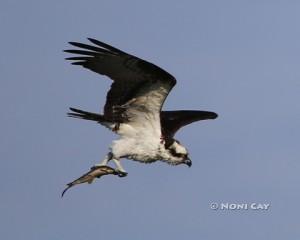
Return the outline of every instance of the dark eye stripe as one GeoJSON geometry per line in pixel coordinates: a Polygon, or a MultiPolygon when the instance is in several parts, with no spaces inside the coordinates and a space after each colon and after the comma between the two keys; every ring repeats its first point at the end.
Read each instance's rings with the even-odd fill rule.
{"type": "Polygon", "coordinates": [[[169,149],[170,153],[174,156],[180,158],[182,158],[186,156],[185,154],[174,152],[176,151],[172,148],[173,149],[169,149]]]}

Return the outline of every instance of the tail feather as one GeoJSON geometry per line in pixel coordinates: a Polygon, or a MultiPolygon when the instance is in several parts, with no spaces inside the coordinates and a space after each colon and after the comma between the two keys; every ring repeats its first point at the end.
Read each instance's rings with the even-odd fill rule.
{"type": "Polygon", "coordinates": [[[96,113],[89,112],[74,108],[69,108],[72,112],[67,113],[68,116],[70,117],[82,119],[87,120],[95,121],[99,123],[105,122],[109,122],[110,121],[106,120],[104,116],[96,113]]]}

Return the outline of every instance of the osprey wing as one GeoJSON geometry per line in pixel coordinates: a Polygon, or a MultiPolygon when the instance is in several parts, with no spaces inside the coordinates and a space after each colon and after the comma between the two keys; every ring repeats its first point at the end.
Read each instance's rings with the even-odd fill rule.
{"type": "Polygon", "coordinates": [[[130,112],[130,108],[135,114],[129,114],[132,122],[137,113],[146,112],[154,112],[158,114],[169,92],[176,83],[175,78],[169,73],[157,66],[151,63],[124,52],[107,44],[94,39],[89,38],[87,39],[95,45],[89,45],[76,42],[70,42],[70,44],[81,49],[65,50],[65,52],[79,55],[80,56],[65,58],[71,60],[73,65],[80,65],[102,75],[106,75],[113,80],[111,87],[107,95],[106,102],[104,109],[104,117],[115,122],[120,122],[124,121],[124,117],[123,113],[130,112]]]}
{"type": "Polygon", "coordinates": [[[162,111],[161,114],[161,123],[163,136],[168,139],[169,139],[173,138],[176,133],[180,128],[184,126],[192,123],[196,121],[211,119],[215,119],[218,115],[216,113],[207,111],[198,111],[184,110],[181,110],[177,111],[162,111]]]}

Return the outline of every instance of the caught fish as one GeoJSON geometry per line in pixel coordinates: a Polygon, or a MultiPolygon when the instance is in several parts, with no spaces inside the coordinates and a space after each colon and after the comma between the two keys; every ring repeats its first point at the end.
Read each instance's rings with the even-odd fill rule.
{"type": "Polygon", "coordinates": [[[117,175],[120,173],[116,170],[108,166],[95,166],[91,168],[90,171],[83,175],[77,179],[67,184],[67,186],[62,193],[61,197],[63,197],[66,191],[72,187],[79,184],[86,183],[86,182],[90,184],[92,183],[95,178],[99,178],[102,176],[111,174],[116,175],[117,175]]]}

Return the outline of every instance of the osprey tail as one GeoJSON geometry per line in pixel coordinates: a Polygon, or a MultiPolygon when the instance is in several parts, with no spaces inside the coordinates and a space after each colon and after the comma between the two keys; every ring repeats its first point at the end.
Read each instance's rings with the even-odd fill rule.
{"type": "Polygon", "coordinates": [[[100,114],[89,112],[74,108],[69,108],[72,112],[67,113],[68,116],[71,117],[81,119],[94,121],[102,125],[115,132],[118,130],[118,126],[119,124],[110,120],[109,120],[102,115],[100,114]]]}
{"type": "Polygon", "coordinates": [[[87,120],[95,121],[99,123],[109,122],[103,117],[105,116],[95,113],[89,112],[74,108],[69,108],[72,112],[67,113],[68,116],[71,117],[87,120]]]}

